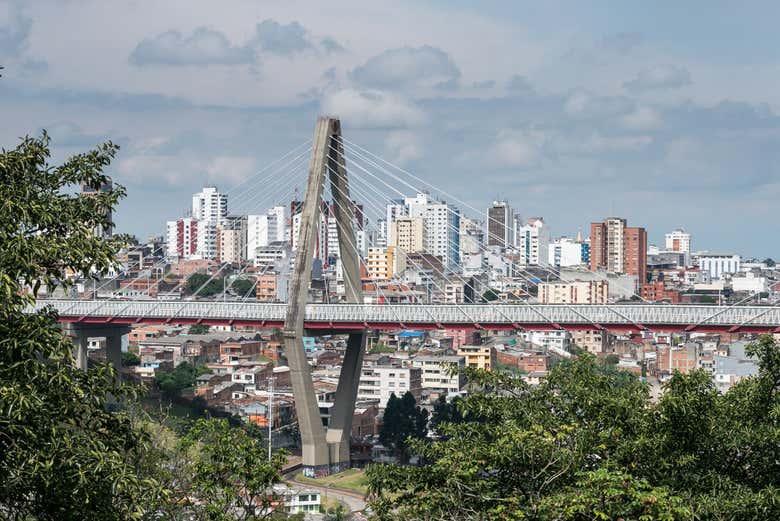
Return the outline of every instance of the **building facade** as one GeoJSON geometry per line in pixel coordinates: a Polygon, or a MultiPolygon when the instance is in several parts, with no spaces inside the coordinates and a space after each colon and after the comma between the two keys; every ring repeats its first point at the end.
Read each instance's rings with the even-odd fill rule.
{"type": "Polygon", "coordinates": [[[507,248],[513,244],[513,236],[512,232],[513,226],[513,213],[507,201],[494,201],[490,207],[488,207],[486,214],[486,230],[485,241],[488,246],[496,246],[502,248],[507,248]]]}
{"type": "Polygon", "coordinates": [[[425,232],[424,219],[421,217],[400,217],[392,224],[393,230],[390,236],[394,239],[391,245],[401,248],[408,253],[425,252],[425,232]]]}
{"type": "Polygon", "coordinates": [[[545,266],[549,264],[548,260],[549,244],[549,232],[542,217],[530,217],[526,223],[519,228],[516,240],[516,247],[518,251],[518,264],[523,266],[532,265],[538,265],[545,266]]]}
{"type": "Polygon", "coordinates": [[[672,251],[686,253],[691,253],[692,239],[691,234],[681,229],[677,229],[672,232],[665,234],[665,249],[668,251],[672,251]]]}
{"type": "Polygon", "coordinates": [[[400,367],[384,365],[370,366],[364,365],[361,373],[357,400],[379,400],[379,408],[385,408],[392,393],[400,398],[408,391],[419,401],[422,389],[422,373],[420,368],[412,367],[400,367]]]}
{"type": "Polygon", "coordinates": [[[391,246],[385,247],[372,247],[368,248],[368,255],[366,267],[369,279],[373,281],[387,281],[392,280],[395,276],[403,273],[406,268],[406,255],[403,249],[391,246]]]}
{"type": "Polygon", "coordinates": [[[554,282],[542,283],[538,284],[538,288],[539,302],[543,304],[605,304],[608,300],[609,286],[608,281],[604,280],[596,281],[592,280],[590,281],[554,282]]]}
{"type": "Polygon", "coordinates": [[[638,286],[646,281],[647,251],[647,234],[645,229],[641,227],[628,227],[626,219],[618,218],[609,218],[602,222],[591,224],[590,267],[591,271],[605,271],[609,273],[630,275],[636,277],[638,286]]]}

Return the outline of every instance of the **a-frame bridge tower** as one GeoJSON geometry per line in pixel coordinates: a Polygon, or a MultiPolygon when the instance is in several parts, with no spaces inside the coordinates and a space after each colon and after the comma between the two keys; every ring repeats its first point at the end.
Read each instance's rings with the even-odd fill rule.
{"type": "Polygon", "coordinates": [[[303,473],[310,476],[322,476],[350,468],[350,435],[365,345],[365,330],[350,331],[345,355],[327,431],[323,425],[303,343],[305,310],[309,293],[314,253],[316,248],[323,190],[326,173],[329,179],[334,200],[334,216],[337,222],[340,258],[342,264],[347,303],[362,303],[362,288],[359,261],[353,224],[353,204],[350,200],[347,173],[343,153],[340,120],[329,117],[320,117],[316,125],[305,197],[302,209],[297,252],[288,295],[288,305],[283,334],[286,354],[290,371],[302,444],[303,473]]]}

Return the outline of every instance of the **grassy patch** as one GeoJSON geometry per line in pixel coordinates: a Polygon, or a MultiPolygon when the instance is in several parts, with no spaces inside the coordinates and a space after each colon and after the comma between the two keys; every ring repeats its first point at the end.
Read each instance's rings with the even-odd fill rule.
{"type": "Polygon", "coordinates": [[[321,499],[321,508],[323,512],[332,511],[336,510],[339,506],[343,507],[345,512],[350,512],[350,506],[332,497],[328,497],[322,494],[321,499]]]}
{"type": "Polygon", "coordinates": [[[309,478],[300,473],[295,476],[295,481],[333,488],[335,490],[341,490],[365,495],[367,488],[367,480],[363,469],[350,469],[343,472],[335,474],[322,478],[309,478]]]}

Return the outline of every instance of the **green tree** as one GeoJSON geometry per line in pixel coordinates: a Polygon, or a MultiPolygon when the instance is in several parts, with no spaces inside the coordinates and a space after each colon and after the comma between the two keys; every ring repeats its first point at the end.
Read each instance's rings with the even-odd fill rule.
{"type": "Polygon", "coordinates": [[[334,507],[329,509],[324,512],[324,521],[346,521],[349,517],[349,511],[340,503],[334,507]]]}
{"type": "Polygon", "coordinates": [[[496,289],[488,288],[482,295],[482,301],[485,302],[492,302],[498,299],[499,297],[499,293],[496,289]]]}
{"type": "Polygon", "coordinates": [[[385,409],[382,427],[380,431],[379,440],[384,446],[395,450],[401,461],[406,461],[409,457],[408,444],[410,439],[422,439],[427,435],[428,412],[417,406],[416,401],[411,392],[407,391],[400,399],[392,392],[385,409]]]}
{"type": "Polygon", "coordinates": [[[444,424],[462,423],[464,419],[459,407],[460,398],[456,397],[447,402],[446,396],[442,395],[434,403],[433,412],[430,421],[430,426],[431,430],[438,433],[439,427],[444,424]]]}
{"type": "Polygon", "coordinates": [[[155,378],[158,387],[163,395],[170,398],[181,396],[182,391],[194,387],[198,376],[210,372],[205,366],[195,366],[185,361],[175,367],[172,371],[158,373],[155,378]]]}
{"type": "Polygon", "coordinates": [[[467,369],[471,392],[459,402],[462,422],[441,422],[436,428],[440,438],[409,440],[409,451],[420,455],[426,466],[372,465],[367,470],[372,505],[380,519],[536,519],[540,520],[635,519],[725,520],[730,519],[780,519],[780,348],[770,336],[763,336],[745,351],[758,360],[759,375],[742,380],[725,393],[718,393],[709,374],[697,370],[685,375],[674,373],[657,404],[650,399],[649,388],[635,376],[604,365],[588,353],[557,364],[541,384],[532,387],[515,375],[467,369]]]}
{"type": "Polygon", "coordinates": [[[200,419],[183,440],[183,449],[196,448],[198,454],[192,466],[191,483],[192,490],[188,496],[194,499],[190,504],[199,519],[207,519],[211,521],[256,520],[271,518],[273,512],[272,505],[275,499],[271,487],[281,479],[280,473],[286,457],[284,452],[276,452],[269,462],[266,447],[242,429],[230,427],[226,419],[200,419]]]}
{"type": "Polygon", "coordinates": [[[252,289],[254,285],[253,281],[246,279],[237,279],[232,282],[231,289],[235,294],[243,297],[247,295],[252,289]]]}
{"type": "Polygon", "coordinates": [[[121,353],[121,362],[123,366],[127,367],[134,366],[138,366],[141,361],[137,354],[127,351],[121,353]]]}
{"type": "Polygon", "coordinates": [[[188,330],[188,334],[192,335],[207,334],[210,330],[210,326],[203,324],[192,324],[188,330]]]}
{"type": "Polygon", "coordinates": [[[0,517],[8,519],[129,519],[143,514],[146,497],[157,489],[154,480],[144,480],[134,463],[144,453],[145,437],[134,429],[128,414],[108,407],[107,396],[120,402],[132,396],[132,389],[116,384],[115,371],[109,364],[98,364],[83,372],[75,367],[72,342],[61,334],[54,310],[45,307],[29,314],[24,310],[35,303],[39,288],[68,284],[65,273],[106,273],[122,243],[117,239],[102,240],[94,232],[95,228],[111,226],[106,217],[125,192],[118,184],[109,190],[100,190],[92,197],[80,197],[74,190],[83,184],[98,190],[111,182],[104,173],[119,147],[108,142],[87,153],[75,155],[60,165],[50,165],[49,139],[45,131],[40,138],[24,138],[17,147],[0,153],[0,517]]]}
{"type": "Polygon", "coordinates": [[[201,297],[209,297],[222,292],[224,288],[223,285],[224,283],[222,278],[211,278],[211,276],[203,273],[194,273],[187,279],[186,288],[187,292],[191,295],[201,297]]]}

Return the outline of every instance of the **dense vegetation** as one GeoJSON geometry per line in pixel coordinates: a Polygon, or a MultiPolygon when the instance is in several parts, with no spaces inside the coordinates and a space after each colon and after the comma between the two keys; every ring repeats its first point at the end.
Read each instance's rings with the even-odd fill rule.
{"type": "Polygon", "coordinates": [[[97,364],[84,371],[76,368],[71,341],[61,333],[55,313],[49,308],[32,314],[24,310],[34,302],[41,287],[68,283],[63,276],[69,273],[105,273],[114,260],[123,239],[102,240],[93,231],[110,225],[105,217],[123,194],[121,186],[83,198],[74,193],[81,183],[98,189],[110,181],[103,173],[118,149],[109,142],[88,153],[75,156],[58,166],[49,166],[49,140],[45,134],[40,138],[25,138],[16,149],[0,152],[0,519],[25,520],[87,520],[176,519],[208,520],[261,519],[269,516],[266,489],[279,480],[282,454],[268,462],[264,445],[243,430],[231,428],[224,420],[202,419],[182,437],[138,412],[135,389],[117,384],[114,369],[108,364],[97,364]]]}
{"type": "Polygon", "coordinates": [[[188,277],[186,284],[186,290],[191,295],[195,295],[199,297],[209,297],[217,294],[221,294],[225,288],[223,278],[211,278],[211,276],[203,273],[194,273],[188,277]]]}
{"type": "Polygon", "coordinates": [[[389,398],[384,413],[382,426],[378,440],[386,447],[394,451],[401,461],[405,461],[408,457],[408,444],[410,439],[423,439],[427,434],[428,412],[416,405],[416,398],[408,391],[399,399],[393,392],[389,398]]]}
{"type": "Polygon", "coordinates": [[[631,375],[599,363],[591,354],[555,366],[541,386],[529,387],[519,376],[470,370],[469,378],[480,389],[457,402],[458,415],[440,404],[436,413],[440,439],[410,439],[408,448],[428,463],[424,466],[373,465],[367,472],[375,510],[382,519],[532,519],[536,520],[595,519],[765,520],[780,517],[780,347],[767,335],[749,346],[748,353],[759,360],[759,376],[742,380],[725,393],[718,393],[709,375],[699,371],[686,375],[675,373],[657,404],[651,402],[647,386],[631,375]]]}
{"type": "Polygon", "coordinates": [[[195,386],[197,377],[210,372],[205,366],[197,366],[185,361],[176,366],[172,371],[166,372],[158,372],[155,377],[156,383],[158,388],[163,395],[169,398],[180,397],[182,392],[195,386]]]}

